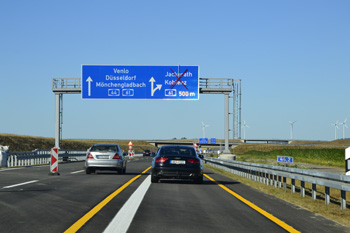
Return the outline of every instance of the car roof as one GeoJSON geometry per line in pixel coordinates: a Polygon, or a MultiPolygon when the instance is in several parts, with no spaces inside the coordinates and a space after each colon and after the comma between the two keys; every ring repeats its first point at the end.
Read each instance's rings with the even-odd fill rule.
{"type": "Polygon", "coordinates": [[[92,146],[120,146],[117,144],[95,144],[92,146]]]}
{"type": "Polygon", "coordinates": [[[174,148],[188,148],[189,150],[189,148],[193,149],[195,148],[191,146],[181,145],[165,145],[160,147],[161,148],[169,148],[167,147],[174,148]]]}

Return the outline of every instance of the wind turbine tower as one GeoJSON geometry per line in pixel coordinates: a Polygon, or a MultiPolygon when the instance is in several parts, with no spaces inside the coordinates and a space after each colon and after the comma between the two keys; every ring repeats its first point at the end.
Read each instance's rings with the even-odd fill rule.
{"type": "Polygon", "coordinates": [[[345,138],[345,127],[348,128],[348,126],[346,124],[347,118],[346,118],[343,123],[339,123],[343,125],[343,141],[345,138]]]}
{"type": "Polygon", "coordinates": [[[246,123],[246,121],[244,121],[244,123],[242,127],[243,129],[244,135],[244,139],[246,139],[246,134],[245,131],[246,133],[246,128],[250,128],[246,123]]]}
{"type": "Polygon", "coordinates": [[[203,137],[204,139],[205,137],[205,128],[211,126],[209,125],[205,125],[203,121],[201,121],[202,125],[203,137]]]}
{"type": "Polygon", "coordinates": [[[290,120],[289,124],[290,122],[291,132],[291,140],[293,140],[293,126],[295,122],[296,124],[296,121],[292,122],[290,120]]]}
{"type": "Polygon", "coordinates": [[[338,125],[339,125],[338,121],[334,124],[330,124],[335,127],[335,140],[337,140],[337,129],[339,128],[338,125]]]}

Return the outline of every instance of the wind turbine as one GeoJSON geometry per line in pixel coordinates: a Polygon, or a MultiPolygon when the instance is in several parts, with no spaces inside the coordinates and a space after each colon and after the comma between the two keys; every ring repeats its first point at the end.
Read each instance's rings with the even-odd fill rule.
{"type": "Polygon", "coordinates": [[[246,124],[245,120],[244,123],[242,127],[244,131],[244,139],[246,139],[246,138],[245,134],[246,136],[245,132],[246,127],[247,128],[251,128],[246,124]]]}
{"type": "Polygon", "coordinates": [[[347,118],[346,118],[343,123],[338,123],[343,125],[343,141],[345,138],[345,127],[348,128],[348,126],[346,124],[347,118]]]}
{"type": "Polygon", "coordinates": [[[293,126],[295,122],[296,124],[296,121],[292,122],[290,120],[289,124],[290,122],[291,130],[291,140],[293,140],[293,126]]]}
{"type": "Polygon", "coordinates": [[[203,121],[201,121],[202,125],[203,137],[204,139],[205,137],[205,128],[211,126],[209,125],[205,125],[203,121]]]}
{"type": "Polygon", "coordinates": [[[338,125],[339,125],[338,121],[334,124],[330,124],[333,126],[335,126],[335,140],[337,140],[337,129],[339,128],[338,125]]]}

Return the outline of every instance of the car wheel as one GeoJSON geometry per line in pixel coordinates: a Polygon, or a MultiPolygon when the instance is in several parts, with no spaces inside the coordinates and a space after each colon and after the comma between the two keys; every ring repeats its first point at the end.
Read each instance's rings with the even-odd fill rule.
{"type": "Polygon", "coordinates": [[[86,168],[86,174],[91,174],[91,168],[86,168]]]}
{"type": "Polygon", "coordinates": [[[194,181],[196,184],[202,184],[203,182],[203,175],[201,176],[196,178],[194,181]]]}
{"type": "Polygon", "coordinates": [[[151,175],[151,183],[158,183],[159,179],[158,177],[151,175]]]}

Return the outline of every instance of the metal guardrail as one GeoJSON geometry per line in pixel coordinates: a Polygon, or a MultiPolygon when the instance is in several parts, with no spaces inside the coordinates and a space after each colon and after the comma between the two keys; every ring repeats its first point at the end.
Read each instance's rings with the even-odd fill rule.
{"type": "Polygon", "coordinates": [[[317,185],[325,186],[325,203],[327,206],[330,202],[330,187],[341,191],[341,209],[346,209],[346,192],[350,192],[350,176],[336,174],[311,170],[276,166],[263,164],[241,162],[230,160],[224,160],[213,158],[205,158],[206,163],[234,174],[268,185],[281,188],[283,187],[285,192],[287,189],[287,184],[286,179],[291,178],[291,192],[295,194],[295,180],[301,181],[300,193],[301,197],[305,197],[305,182],[312,184],[312,199],[316,200],[317,185]]]}
{"type": "MultiPolygon", "coordinates": [[[[50,162],[51,154],[51,150],[39,149],[38,149],[31,152],[12,152],[8,153],[7,163],[7,167],[28,166],[47,164],[51,163],[50,162]]],[[[86,151],[74,150],[59,150],[58,160],[59,162],[68,161],[85,161],[86,151]]]]}

